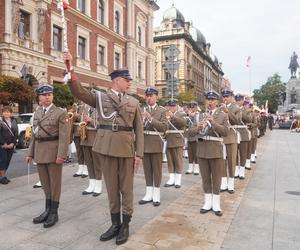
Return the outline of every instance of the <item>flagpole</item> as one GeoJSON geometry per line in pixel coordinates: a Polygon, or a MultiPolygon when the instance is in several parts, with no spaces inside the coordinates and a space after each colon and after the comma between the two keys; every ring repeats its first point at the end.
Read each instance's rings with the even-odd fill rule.
{"type": "Polygon", "coordinates": [[[249,86],[250,96],[252,96],[252,71],[251,73],[252,69],[251,71],[251,65],[249,65],[249,86]]]}

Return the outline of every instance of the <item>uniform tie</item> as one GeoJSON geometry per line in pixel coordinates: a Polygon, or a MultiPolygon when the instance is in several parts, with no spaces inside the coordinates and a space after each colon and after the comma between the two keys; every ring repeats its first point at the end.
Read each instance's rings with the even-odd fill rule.
{"type": "Polygon", "coordinates": [[[46,113],[47,109],[45,108],[43,108],[43,117],[46,113]]]}
{"type": "Polygon", "coordinates": [[[120,104],[122,99],[122,94],[120,93],[118,94],[119,100],[120,104]]]}

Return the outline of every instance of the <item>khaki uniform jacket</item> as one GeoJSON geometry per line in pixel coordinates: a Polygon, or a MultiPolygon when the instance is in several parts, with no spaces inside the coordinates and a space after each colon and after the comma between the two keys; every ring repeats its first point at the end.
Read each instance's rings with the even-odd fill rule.
{"type": "MultiPolygon", "coordinates": [[[[242,117],[242,124],[245,125],[246,125],[251,121],[250,110],[246,110],[243,106],[241,109],[242,117]]],[[[241,137],[241,141],[249,141],[250,139],[249,133],[249,129],[248,128],[245,128],[237,130],[240,132],[241,137]]]]}
{"type": "MultiPolygon", "coordinates": [[[[223,158],[224,156],[224,146],[223,142],[218,141],[214,141],[204,140],[199,136],[199,130],[196,124],[189,130],[189,133],[193,136],[198,133],[199,140],[198,138],[197,151],[197,156],[198,158],[207,159],[214,159],[223,158]]],[[[213,115],[215,122],[212,126],[208,131],[208,136],[219,137],[221,138],[227,136],[229,130],[229,126],[228,115],[219,109],[217,109],[213,115]]],[[[203,118],[199,120],[201,121],[203,118]]]]}
{"type": "Polygon", "coordinates": [[[257,138],[258,136],[258,115],[254,112],[253,111],[249,114],[251,114],[251,123],[248,123],[248,124],[251,128],[251,134],[252,138],[257,138]]]}
{"type": "Polygon", "coordinates": [[[187,121],[188,127],[185,134],[187,138],[187,139],[189,142],[193,142],[198,140],[198,136],[196,135],[192,136],[191,137],[189,132],[187,131],[194,126],[193,125],[198,123],[200,118],[201,113],[197,111],[195,115],[193,116],[191,116],[187,117],[187,121]],[[192,122],[193,124],[190,123],[192,122]]]}
{"type": "Polygon", "coordinates": [[[57,158],[66,158],[68,150],[68,138],[70,126],[68,121],[67,112],[53,104],[51,108],[47,112],[44,116],[42,107],[38,108],[35,113],[33,123],[33,135],[30,142],[29,151],[28,155],[32,157],[37,164],[55,163],[57,158]],[[48,141],[43,141],[41,142],[36,139],[41,138],[46,138],[52,136],[58,136],[58,140],[48,141]],[[38,121],[44,129],[44,130],[38,125],[38,121]],[[44,131],[46,129],[47,133],[44,131]]]}
{"type": "MultiPolygon", "coordinates": [[[[184,132],[178,133],[168,133],[168,131],[166,132],[167,148],[171,148],[184,147],[185,144],[184,139],[184,132]]],[[[178,130],[184,130],[186,125],[186,121],[184,117],[187,115],[183,112],[178,112],[177,110],[174,115],[170,120],[170,121],[177,129],[178,130]]],[[[169,124],[168,125],[168,130],[175,131],[173,130],[177,131],[169,124]]]]}
{"type": "Polygon", "coordinates": [[[163,149],[163,142],[159,135],[151,135],[147,134],[147,131],[157,131],[163,133],[167,130],[168,126],[168,122],[166,116],[166,109],[163,107],[156,105],[156,106],[152,112],[151,113],[145,105],[144,110],[150,113],[152,117],[152,119],[151,123],[146,121],[144,123],[144,132],[145,130],[144,139],[144,152],[147,153],[162,153],[163,149]]]}
{"type": "MultiPolygon", "coordinates": [[[[227,106],[228,111],[227,115],[228,113],[229,122],[231,126],[235,125],[239,125],[241,122],[242,117],[241,116],[240,109],[238,105],[234,103],[232,103],[227,106]]],[[[237,130],[232,128],[230,128],[226,137],[224,137],[224,144],[232,144],[237,143],[237,130]]]]}
{"type": "Polygon", "coordinates": [[[133,129],[133,131],[117,131],[115,132],[109,129],[97,129],[97,133],[93,147],[93,151],[105,155],[113,157],[129,158],[134,156],[143,157],[144,149],[144,139],[142,115],[138,100],[126,94],[122,98],[121,102],[120,104],[118,96],[109,89],[106,93],[90,91],[83,88],[78,81],[69,81],[68,84],[73,95],[87,104],[96,108],[99,116],[98,121],[98,125],[113,125],[113,119],[108,120],[103,118],[100,111],[100,101],[97,94],[101,95],[102,103],[102,109],[105,116],[108,116],[118,109],[118,114],[115,119],[115,124],[133,129]]]}

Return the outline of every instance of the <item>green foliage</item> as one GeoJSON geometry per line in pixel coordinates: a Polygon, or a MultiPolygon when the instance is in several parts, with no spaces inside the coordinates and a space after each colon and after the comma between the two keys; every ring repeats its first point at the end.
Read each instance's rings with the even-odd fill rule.
{"type": "Polygon", "coordinates": [[[54,99],[53,101],[56,106],[63,108],[67,108],[67,107],[72,105],[75,101],[75,99],[71,92],[70,91],[68,86],[64,84],[60,84],[58,82],[57,84],[53,84],[54,90],[53,88],[54,99]]]}
{"type": "Polygon", "coordinates": [[[12,103],[24,103],[31,102],[34,100],[35,94],[32,88],[23,80],[22,79],[10,76],[0,75],[0,104],[4,104],[6,105],[12,103]]]}
{"type": "Polygon", "coordinates": [[[286,83],[281,82],[281,76],[277,73],[274,74],[274,75],[268,78],[266,83],[259,88],[261,89],[255,89],[253,92],[253,97],[259,107],[264,106],[266,101],[267,99],[268,101],[268,105],[270,114],[271,113],[275,113],[277,110],[280,103],[280,95],[279,97],[280,92],[285,92],[286,88],[286,83]]]}
{"type": "Polygon", "coordinates": [[[181,105],[182,101],[184,101],[189,102],[193,100],[195,100],[194,93],[190,90],[187,91],[179,93],[178,100],[181,105]]]}

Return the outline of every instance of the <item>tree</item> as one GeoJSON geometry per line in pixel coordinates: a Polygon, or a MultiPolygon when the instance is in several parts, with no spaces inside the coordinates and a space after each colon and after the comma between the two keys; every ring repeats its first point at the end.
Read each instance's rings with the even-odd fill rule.
{"type": "Polygon", "coordinates": [[[280,93],[285,92],[286,88],[286,83],[281,82],[281,76],[277,73],[274,74],[266,80],[268,81],[258,89],[253,90],[253,97],[259,107],[264,106],[266,101],[267,100],[268,100],[268,104],[269,112],[274,114],[277,110],[280,103],[280,93]]]}
{"type": "Polygon", "coordinates": [[[75,98],[74,97],[70,91],[68,86],[64,84],[60,84],[58,83],[53,85],[54,90],[53,88],[54,99],[53,101],[55,105],[62,108],[66,108],[70,106],[75,102],[75,98]]]}
{"type": "Polygon", "coordinates": [[[22,79],[10,76],[0,75],[0,104],[9,105],[7,104],[16,103],[26,103],[31,102],[34,100],[35,94],[32,88],[23,80],[22,79]]]}

